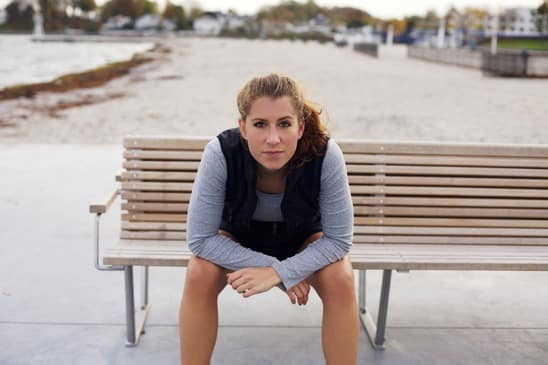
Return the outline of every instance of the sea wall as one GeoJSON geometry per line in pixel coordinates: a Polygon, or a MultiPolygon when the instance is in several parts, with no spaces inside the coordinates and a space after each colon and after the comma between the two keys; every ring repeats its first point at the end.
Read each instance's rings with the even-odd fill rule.
{"type": "Polygon", "coordinates": [[[408,57],[413,58],[465,67],[477,68],[487,72],[502,76],[525,77],[548,77],[548,52],[539,51],[511,50],[497,50],[497,54],[491,54],[489,49],[484,48],[474,49],[454,49],[446,48],[440,49],[415,46],[408,46],[408,57]]]}

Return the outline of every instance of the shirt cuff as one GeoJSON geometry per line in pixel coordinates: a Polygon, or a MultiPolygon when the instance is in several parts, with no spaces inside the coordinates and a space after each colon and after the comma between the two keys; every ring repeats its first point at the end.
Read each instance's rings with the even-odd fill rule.
{"type": "Polygon", "coordinates": [[[291,278],[289,273],[287,269],[285,267],[282,262],[278,261],[273,263],[271,267],[274,268],[280,277],[281,281],[282,281],[280,285],[281,285],[283,290],[286,291],[300,282],[305,278],[299,279],[291,278]]]}

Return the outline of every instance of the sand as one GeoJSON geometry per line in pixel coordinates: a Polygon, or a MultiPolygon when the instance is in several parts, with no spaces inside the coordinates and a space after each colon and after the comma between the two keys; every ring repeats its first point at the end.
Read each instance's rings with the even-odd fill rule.
{"type": "Polygon", "coordinates": [[[499,78],[483,75],[481,71],[431,63],[406,58],[404,47],[383,47],[379,59],[371,58],[347,48],[338,48],[331,44],[308,42],[178,38],[161,41],[173,51],[154,55],[154,61],[134,69],[127,75],[98,88],[77,90],[59,94],[41,94],[32,99],[20,99],[0,102],[0,144],[36,143],[118,144],[126,134],[154,134],[214,136],[223,129],[237,125],[236,94],[245,81],[255,75],[276,71],[289,74],[302,82],[309,97],[321,105],[330,131],[335,139],[354,138],[380,140],[427,140],[473,142],[548,143],[548,80],[499,78]],[[80,105],[76,107],[58,108],[64,104],[80,105]]]}

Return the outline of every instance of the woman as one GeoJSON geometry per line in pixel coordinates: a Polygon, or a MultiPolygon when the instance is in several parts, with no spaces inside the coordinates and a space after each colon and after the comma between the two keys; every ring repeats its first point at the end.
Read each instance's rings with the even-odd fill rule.
{"type": "Polygon", "coordinates": [[[347,254],[352,242],[353,210],[344,161],[340,148],[329,138],[316,109],[306,101],[298,84],[289,77],[272,74],[250,80],[238,94],[239,127],[222,132],[206,146],[194,185],[188,213],[187,242],[193,254],[188,266],[180,311],[181,360],[184,365],[209,364],[216,340],[218,323],[217,297],[227,283],[245,298],[267,291],[277,286],[286,292],[292,304],[307,304],[310,286],[316,290],[323,303],[322,344],[327,364],[356,364],[359,326],[352,267],[347,254]]]}

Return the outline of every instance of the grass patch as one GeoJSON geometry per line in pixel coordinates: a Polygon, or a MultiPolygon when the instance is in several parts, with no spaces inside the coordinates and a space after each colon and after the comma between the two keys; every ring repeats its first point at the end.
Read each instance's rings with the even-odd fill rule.
{"type": "MultiPolygon", "coordinates": [[[[504,49],[516,49],[520,50],[522,49],[529,50],[548,51],[548,39],[499,39],[497,42],[497,48],[504,49]]],[[[489,46],[490,43],[486,43],[486,46],[489,46]]]]}

